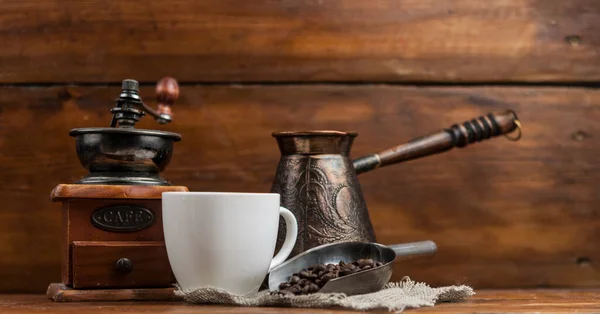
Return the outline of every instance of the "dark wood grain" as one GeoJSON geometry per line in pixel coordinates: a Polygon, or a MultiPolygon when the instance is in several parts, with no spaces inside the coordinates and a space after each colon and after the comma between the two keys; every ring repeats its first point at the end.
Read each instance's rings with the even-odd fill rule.
{"type": "MultiPolygon", "coordinates": [[[[413,309],[407,309],[406,312],[429,313],[570,313],[598,313],[600,309],[600,290],[485,290],[477,291],[476,295],[464,302],[452,303],[439,303],[432,307],[425,307],[413,309]]],[[[360,313],[356,312],[334,309],[279,308],[275,307],[242,307],[189,305],[177,302],[118,302],[52,303],[46,297],[37,295],[0,295],[0,311],[4,314],[15,314],[36,313],[59,314],[70,312],[86,314],[97,313],[128,313],[132,314],[153,313],[176,313],[183,314],[212,313],[216,314],[235,313],[308,313],[331,314],[360,313]]]]}
{"type": "MultiPolygon", "coordinates": [[[[175,145],[174,156],[163,176],[174,184],[186,186],[192,191],[269,191],[280,155],[272,131],[323,129],[359,132],[351,153],[353,158],[379,151],[487,112],[515,109],[523,125],[523,138],[517,143],[501,137],[443,154],[379,169],[358,176],[379,242],[389,244],[431,239],[438,244],[438,254],[431,261],[397,265],[393,280],[399,280],[403,275],[435,285],[467,283],[477,288],[494,287],[587,287],[600,285],[600,275],[598,271],[600,230],[599,209],[600,195],[595,191],[600,174],[597,154],[600,147],[600,90],[580,88],[420,87],[319,85],[307,86],[243,87],[239,86],[182,87],[172,124],[161,126],[151,119],[141,121],[139,127],[164,129],[182,134],[182,141],[175,145]]],[[[5,183],[0,190],[3,205],[0,210],[0,291],[44,292],[50,282],[60,282],[60,203],[50,202],[48,195],[57,184],[74,182],[86,173],[77,160],[74,139],[67,135],[71,127],[108,126],[113,99],[119,92],[119,87],[58,87],[38,88],[0,87],[0,180],[5,183]]],[[[144,98],[153,97],[153,85],[141,90],[144,98]]]]}
{"type": "Polygon", "coordinates": [[[540,82],[597,81],[600,77],[600,9],[595,0],[513,0],[499,1],[455,0],[449,1],[427,0],[328,0],[272,1],[216,0],[164,2],[131,1],[60,1],[56,0],[16,1],[0,0],[0,42],[4,43],[0,53],[0,83],[55,82],[118,82],[131,76],[146,82],[155,82],[165,75],[173,75],[182,82],[301,81],[413,82],[417,81],[450,82],[540,82]]]}
{"type": "Polygon", "coordinates": [[[113,241],[109,242],[99,241],[73,241],[73,288],[92,288],[96,289],[125,287],[129,288],[142,287],[168,287],[171,283],[171,271],[164,242],[138,241],[113,241]],[[128,258],[134,266],[129,273],[121,273],[115,269],[115,263],[122,258],[128,258]]]}

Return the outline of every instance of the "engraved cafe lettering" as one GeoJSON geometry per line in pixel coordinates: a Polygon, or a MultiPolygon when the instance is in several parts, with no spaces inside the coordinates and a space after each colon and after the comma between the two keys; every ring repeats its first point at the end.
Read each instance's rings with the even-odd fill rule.
{"type": "Polygon", "coordinates": [[[126,232],[136,231],[144,229],[152,225],[154,221],[154,213],[150,210],[142,207],[129,205],[119,205],[101,208],[95,211],[92,216],[92,223],[98,228],[109,231],[126,232]]]}

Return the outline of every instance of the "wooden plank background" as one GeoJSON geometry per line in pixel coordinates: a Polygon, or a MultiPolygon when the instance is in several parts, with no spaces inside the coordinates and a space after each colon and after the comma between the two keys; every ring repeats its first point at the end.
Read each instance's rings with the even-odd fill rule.
{"type": "Polygon", "coordinates": [[[48,0],[24,1],[2,0],[0,15],[0,42],[4,43],[0,53],[0,82],[115,82],[132,75],[141,81],[155,81],[166,75],[176,75],[180,81],[205,82],[289,81],[294,82],[335,81],[379,82],[402,81],[465,82],[538,82],[597,81],[600,77],[600,11],[596,0],[510,0],[496,1],[466,0],[280,0],[232,0],[116,1],[112,0],[72,1],[48,0]]]}
{"type": "Polygon", "coordinates": [[[591,0],[503,1],[454,0],[342,1],[325,0],[303,1],[176,1],[166,2],[120,1],[0,1],[0,166],[0,198],[0,292],[44,292],[49,283],[60,279],[60,205],[50,202],[49,193],[56,184],[73,182],[85,174],[76,157],[73,138],[67,135],[72,127],[107,126],[121,79],[132,78],[145,82],[141,95],[151,102],[154,82],[167,74],[182,82],[181,98],[174,108],[174,123],[162,127],[146,117],[138,127],[170,130],[184,135],[164,176],[174,183],[188,186],[190,190],[259,192],[269,190],[279,156],[271,131],[313,129],[353,130],[359,132],[352,154],[353,158],[393,146],[438,129],[496,110],[515,109],[524,125],[524,139],[513,143],[501,137],[459,150],[362,174],[360,179],[379,242],[388,244],[429,239],[438,242],[440,252],[431,261],[397,266],[394,280],[406,276],[438,286],[464,282],[477,288],[585,287],[600,286],[600,218],[599,170],[600,92],[596,87],[600,77],[600,3],[591,0]]]}
{"type": "MultiPolygon", "coordinates": [[[[318,129],[356,130],[359,134],[351,156],[356,157],[392,146],[449,125],[489,112],[511,108],[518,112],[525,131],[522,141],[512,142],[502,137],[439,155],[384,168],[360,176],[361,182],[379,241],[386,244],[431,239],[439,244],[439,254],[431,261],[398,267],[394,279],[407,275],[437,285],[465,281],[477,287],[591,286],[600,284],[600,274],[594,266],[600,259],[598,205],[600,198],[595,183],[600,180],[597,154],[600,112],[600,91],[580,88],[418,87],[377,86],[323,86],[189,86],[182,89],[173,124],[158,128],[179,132],[183,137],[164,176],[174,183],[188,186],[190,190],[259,192],[269,190],[279,156],[277,145],[269,133],[279,130],[318,129]]],[[[55,184],[75,181],[86,173],[76,158],[73,139],[67,135],[70,128],[108,125],[111,101],[119,92],[119,87],[54,87],[32,88],[15,87],[0,89],[0,104],[3,112],[0,133],[0,179],[6,183],[0,191],[4,203],[0,212],[0,264],[0,288],[40,291],[51,281],[59,278],[60,205],[50,203],[48,196],[55,184]]],[[[139,127],[158,127],[147,118],[139,127]]],[[[143,88],[144,98],[152,97],[152,88],[143,88]]]]}

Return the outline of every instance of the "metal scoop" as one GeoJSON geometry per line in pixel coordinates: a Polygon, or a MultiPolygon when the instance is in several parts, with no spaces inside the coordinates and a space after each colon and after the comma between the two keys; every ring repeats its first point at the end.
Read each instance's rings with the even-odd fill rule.
{"type": "Polygon", "coordinates": [[[363,294],[378,291],[384,287],[390,279],[393,271],[395,260],[409,260],[420,258],[432,257],[437,250],[436,244],[431,240],[386,246],[381,244],[364,242],[347,242],[322,245],[308,250],[296,256],[274,268],[270,271],[268,281],[270,291],[278,291],[280,283],[285,282],[295,273],[316,264],[336,264],[342,261],[349,263],[361,259],[371,259],[375,262],[382,262],[382,266],[329,280],[318,292],[322,293],[344,293],[348,295],[363,294]]]}

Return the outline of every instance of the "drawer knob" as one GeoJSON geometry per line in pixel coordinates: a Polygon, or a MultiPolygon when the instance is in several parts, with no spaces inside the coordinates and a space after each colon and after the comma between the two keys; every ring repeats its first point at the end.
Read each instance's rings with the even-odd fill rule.
{"type": "Polygon", "coordinates": [[[116,270],[122,273],[130,273],[133,268],[133,264],[131,260],[127,258],[120,258],[116,263],[116,267],[115,265],[116,270]]]}

